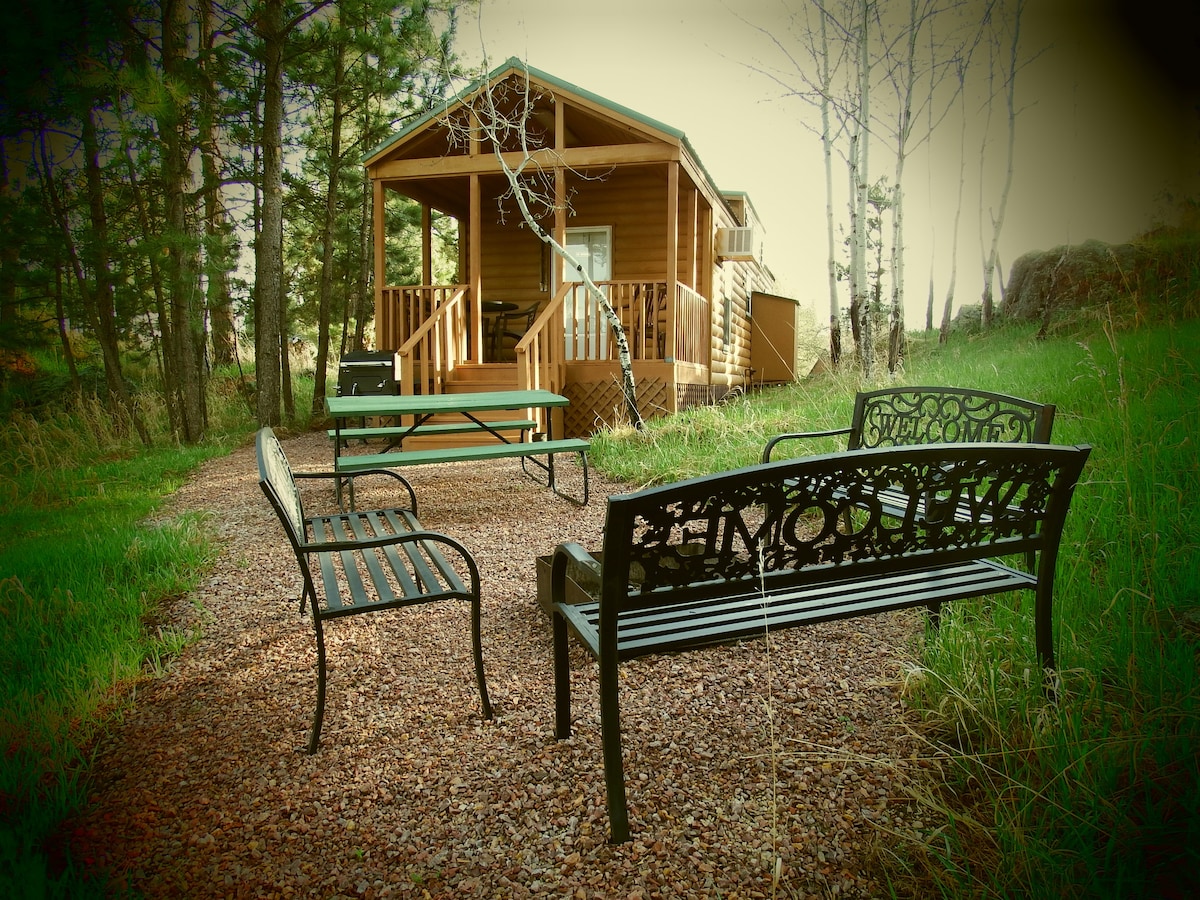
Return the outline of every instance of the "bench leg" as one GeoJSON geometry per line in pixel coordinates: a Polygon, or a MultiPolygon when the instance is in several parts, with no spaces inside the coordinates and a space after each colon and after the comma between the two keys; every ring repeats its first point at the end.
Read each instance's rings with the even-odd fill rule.
{"type": "Polygon", "coordinates": [[[610,821],[611,843],[626,843],[630,838],[624,776],[619,717],[617,660],[600,659],[600,698],[601,726],[607,800],[610,821]]]}
{"type": "Polygon", "coordinates": [[[564,618],[556,612],[551,615],[553,632],[555,693],[555,734],[557,739],[565,739],[571,736],[571,714],[570,675],[567,626],[564,618]]]}
{"type": "Polygon", "coordinates": [[[1045,573],[1041,573],[1039,580],[1039,585],[1035,595],[1035,642],[1040,664],[1044,673],[1048,673],[1055,668],[1052,621],[1052,601],[1051,590],[1045,587],[1045,573]]]}
{"type": "Polygon", "coordinates": [[[475,596],[471,601],[472,629],[472,641],[478,688],[480,694],[483,717],[489,720],[493,718],[493,710],[487,688],[483,659],[481,636],[481,613],[479,596],[475,596]]]}
{"type": "Polygon", "coordinates": [[[326,655],[321,620],[317,617],[314,621],[316,636],[318,663],[317,702],[307,751],[310,755],[315,753],[318,749],[325,705],[326,683],[326,655]]]}

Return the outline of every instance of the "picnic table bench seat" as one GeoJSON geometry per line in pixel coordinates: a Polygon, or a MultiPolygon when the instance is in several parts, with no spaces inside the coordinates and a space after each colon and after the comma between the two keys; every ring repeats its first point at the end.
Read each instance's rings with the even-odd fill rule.
{"type": "Polygon", "coordinates": [[[523,471],[531,477],[536,477],[527,466],[527,462],[534,464],[545,473],[547,485],[557,494],[579,505],[586,505],[589,501],[589,485],[587,455],[590,445],[586,439],[569,438],[539,441],[503,442],[432,449],[394,451],[367,454],[339,455],[334,462],[337,473],[349,473],[378,468],[393,468],[440,463],[471,461],[505,458],[520,458],[523,471]],[[565,494],[558,489],[553,456],[564,453],[578,454],[582,470],[582,497],[576,497],[565,494]]]}
{"type": "Polygon", "coordinates": [[[598,661],[603,758],[612,841],[629,839],[619,708],[618,664],[639,656],[680,651],[761,636],[768,631],[913,607],[928,608],[934,623],[944,603],[989,594],[1026,590],[1034,595],[1034,641],[1041,666],[1053,669],[1052,596],[1058,550],[1069,501],[1091,448],[988,442],[856,450],[757,465],[609,498],[601,553],[593,554],[574,542],[559,545],[552,558],[549,579],[555,683],[555,735],[562,740],[572,733],[568,641],[572,638],[598,661]],[[1027,572],[1008,564],[1009,555],[1033,555],[1036,564],[1027,572]],[[885,506],[878,498],[886,493],[903,500],[904,508],[885,506]],[[592,597],[579,586],[590,578],[592,597]]]}
{"type": "Polygon", "coordinates": [[[256,438],[259,483],[281,523],[294,552],[302,580],[301,613],[308,607],[315,629],[317,653],[317,699],[307,752],[315,753],[319,745],[325,707],[326,669],[324,622],[340,618],[446,600],[460,600],[469,604],[472,651],[483,718],[493,718],[486,682],[481,644],[480,575],[472,555],[459,541],[447,535],[425,529],[417,517],[417,499],[410,483],[399,474],[388,469],[366,469],[350,474],[338,472],[293,472],[277,438],[271,428],[262,428],[256,438]],[[296,479],[337,479],[341,481],[377,475],[391,479],[407,503],[388,508],[312,515],[305,512],[296,479]]]}

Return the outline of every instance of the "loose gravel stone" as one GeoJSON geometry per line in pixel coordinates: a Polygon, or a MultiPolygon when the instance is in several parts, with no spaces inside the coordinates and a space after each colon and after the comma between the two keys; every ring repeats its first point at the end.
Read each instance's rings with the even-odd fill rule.
{"type": "MultiPolygon", "coordinates": [[[[581,510],[527,479],[513,460],[404,470],[416,489],[422,523],[460,538],[476,557],[483,579],[483,643],[496,719],[480,719],[465,606],[444,603],[328,623],[329,683],[322,746],[313,757],[303,753],[315,697],[315,645],[310,621],[298,614],[299,578],[289,546],[258,484],[252,446],[208,463],[174,496],[169,514],[208,510],[223,546],[216,566],[195,592],[163,612],[168,622],[204,630],[165,673],[130,686],[130,709],[97,748],[91,809],[73,830],[79,856],[144,897],[570,897],[872,897],[886,894],[870,862],[880,840],[922,828],[906,805],[903,783],[917,767],[915,741],[902,726],[899,675],[921,620],[908,612],[781,632],[761,640],[630,662],[621,669],[624,746],[633,841],[608,845],[595,664],[576,648],[571,652],[575,731],[567,741],[554,740],[551,628],[536,602],[535,559],[568,539],[599,547],[607,496],[630,488],[593,474],[593,502],[581,510]]],[[[332,451],[322,433],[284,441],[295,469],[328,469],[332,451]]],[[[382,484],[359,494],[359,507],[388,505],[382,484]]],[[[308,493],[309,508],[331,505],[332,496],[308,493]]]]}

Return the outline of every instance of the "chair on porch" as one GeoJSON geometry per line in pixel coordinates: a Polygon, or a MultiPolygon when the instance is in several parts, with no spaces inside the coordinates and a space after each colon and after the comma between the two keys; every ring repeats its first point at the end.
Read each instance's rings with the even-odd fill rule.
{"type": "Polygon", "coordinates": [[[666,350],[666,330],[667,295],[665,283],[648,282],[635,287],[633,306],[635,317],[631,341],[641,349],[634,354],[643,359],[664,359],[666,350]]]}
{"type": "Polygon", "coordinates": [[[515,361],[515,346],[532,326],[538,314],[540,303],[536,302],[527,307],[513,311],[501,313],[495,317],[491,335],[491,357],[493,361],[502,362],[515,361]]]}

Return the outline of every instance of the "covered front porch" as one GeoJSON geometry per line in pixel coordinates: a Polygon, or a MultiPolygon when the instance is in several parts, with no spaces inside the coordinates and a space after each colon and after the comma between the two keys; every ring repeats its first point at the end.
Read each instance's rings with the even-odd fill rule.
{"type": "MultiPolygon", "coordinates": [[[[563,426],[567,435],[586,434],[620,416],[618,343],[600,309],[583,284],[570,282],[560,286],[547,303],[517,308],[519,312],[490,305],[466,285],[387,286],[379,292],[376,321],[377,345],[396,349],[398,389],[404,393],[441,393],[456,390],[546,389],[572,398],[563,426]]],[[[644,415],[663,414],[708,398],[711,315],[709,300],[678,281],[671,291],[666,280],[609,280],[598,283],[621,322],[626,336],[644,415]]]]}

